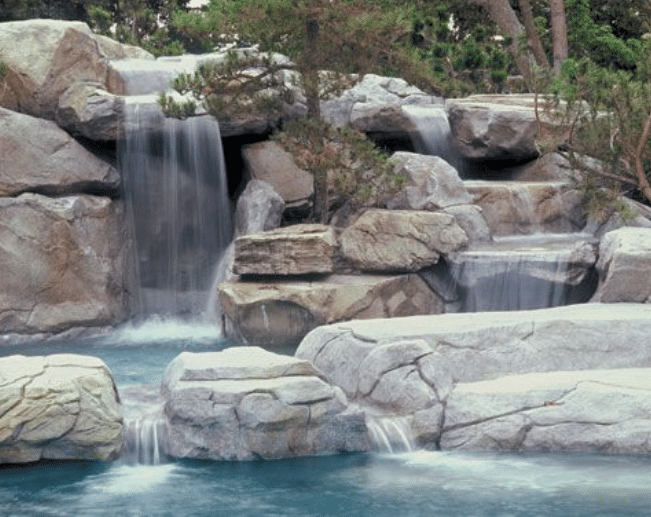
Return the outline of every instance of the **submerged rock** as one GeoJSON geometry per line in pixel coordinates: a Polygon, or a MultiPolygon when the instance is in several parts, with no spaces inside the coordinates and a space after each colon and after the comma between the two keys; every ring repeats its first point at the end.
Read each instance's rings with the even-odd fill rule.
{"type": "Polygon", "coordinates": [[[240,460],[269,459],[369,450],[364,414],[350,407],[343,392],[325,381],[322,374],[307,361],[274,354],[255,347],[235,347],[219,352],[194,354],[187,352],[180,354],[168,367],[163,385],[163,391],[166,397],[165,412],[167,419],[168,453],[175,457],[221,460],[240,460]]]}
{"type": "Polygon", "coordinates": [[[123,440],[123,418],[118,396],[110,371],[100,359],[70,354],[61,354],[42,357],[9,356],[0,359],[0,463],[19,463],[32,462],[44,459],[107,460],[116,458],[121,451],[123,440]]]}

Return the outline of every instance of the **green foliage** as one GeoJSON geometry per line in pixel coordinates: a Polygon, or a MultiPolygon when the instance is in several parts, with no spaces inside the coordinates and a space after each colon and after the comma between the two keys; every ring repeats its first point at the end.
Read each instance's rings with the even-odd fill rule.
{"type": "Polygon", "coordinates": [[[288,122],[281,131],[273,136],[293,157],[298,166],[309,171],[315,176],[315,180],[321,179],[327,181],[330,194],[348,199],[357,207],[366,206],[379,206],[387,196],[396,193],[404,184],[407,178],[395,174],[386,154],[379,150],[364,134],[349,127],[337,128],[322,119],[301,119],[288,122]]]}
{"type": "Polygon", "coordinates": [[[0,84],[3,82],[9,71],[9,67],[8,66],[5,62],[0,59],[0,84]]]}

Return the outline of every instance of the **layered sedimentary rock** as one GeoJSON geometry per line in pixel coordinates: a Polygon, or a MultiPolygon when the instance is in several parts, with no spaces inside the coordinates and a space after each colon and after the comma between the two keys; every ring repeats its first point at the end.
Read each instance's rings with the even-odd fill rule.
{"type": "Polygon", "coordinates": [[[262,281],[224,282],[219,287],[219,297],[228,329],[246,343],[264,346],[276,346],[296,344],[313,328],[324,324],[355,319],[388,318],[420,314],[432,314],[444,312],[443,301],[416,275],[385,276],[381,275],[332,275],[318,282],[300,281],[286,279],[272,283],[262,281]]]}
{"type": "Polygon", "coordinates": [[[273,354],[256,347],[236,347],[219,352],[195,354],[183,352],[168,367],[163,385],[169,449],[168,453],[175,457],[223,460],[239,460],[268,459],[369,450],[364,414],[350,408],[343,392],[325,381],[322,374],[307,361],[273,354]]]}
{"type": "Polygon", "coordinates": [[[336,242],[333,229],[325,225],[311,224],[304,224],[251,234],[240,237],[235,241],[235,261],[234,270],[236,274],[245,275],[292,275],[332,273],[334,269],[334,257],[336,249],[336,242]]]}
{"type": "Polygon", "coordinates": [[[0,277],[0,332],[15,332],[30,333],[62,331],[73,326],[94,326],[112,324],[125,318],[127,314],[127,302],[124,278],[126,274],[128,247],[123,231],[123,218],[119,205],[107,198],[88,196],[77,196],[50,198],[30,193],[14,198],[0,198],[0,270],[7,272],[0,277]]]}
{"type": "Polygon", "coordinates": [[[117,392],[110,371],[100,359],[69,354],[61,354],[44,357],[9,356],[0,359],[0,463],[22,463],[48,459],[107,460],[116,458],[121,451],[123,439],[123,420],[117,392]]]}

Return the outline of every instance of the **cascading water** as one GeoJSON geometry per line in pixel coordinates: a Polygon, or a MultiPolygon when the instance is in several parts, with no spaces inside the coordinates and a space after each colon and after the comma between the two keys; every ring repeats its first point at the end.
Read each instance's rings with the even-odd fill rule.
{"type": "Polygon", "coordinates": [[[374,450],[379,452],[392,454],[413,452],[416,448],[408,417],[387,416],[383,417],[373,417],[367,415],[366,422],[370,440],[374,450]]]}

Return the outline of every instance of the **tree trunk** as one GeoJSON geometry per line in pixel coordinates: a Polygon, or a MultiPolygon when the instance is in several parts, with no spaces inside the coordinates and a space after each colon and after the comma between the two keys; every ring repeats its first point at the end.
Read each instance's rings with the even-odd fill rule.
{"type": "Polygon", "coordinates": [[[528,35],[529,44],[537,64],[539,67],[543,67],[549,69],[550,65],[542,45],[536,28],[531,6],[528,0],[519,0],[520,10],[522,14],[524,25],[528,35]]]}
{"type": "Polygon", "coordinates": [[[634,156],[635,166],[635,171],[639,188],[648,201],[651,201],[651,186],[645,172],[642,156],[645,149],[648,145],[651,134],[651,113],[650,113],[644,125],[643,130],[636,147],[634,156]]]}
{"type": "Polygon", "coordinates": [[[510,50],[514,57],[518,70],[529,85],[531,77],[528,52],[521,52],[519,46],[520,39],[524,32],[524,28],[520,23],[515,12],[511,6],[508,0],[468,0],[468,4],[481,6],[487,9],[492,20],[504,34],[511,36],[513,40],[510,50]]]}
{"type": "Polygon", "coordinates": [[[564,4],[564,0],[550,0],[551,20],[551,24],[553,44],[553,70],[555,75],[559,75],[561,71],[563,62],[568,58],[568,40],[566,22],[566,16],[564,4]]]}

